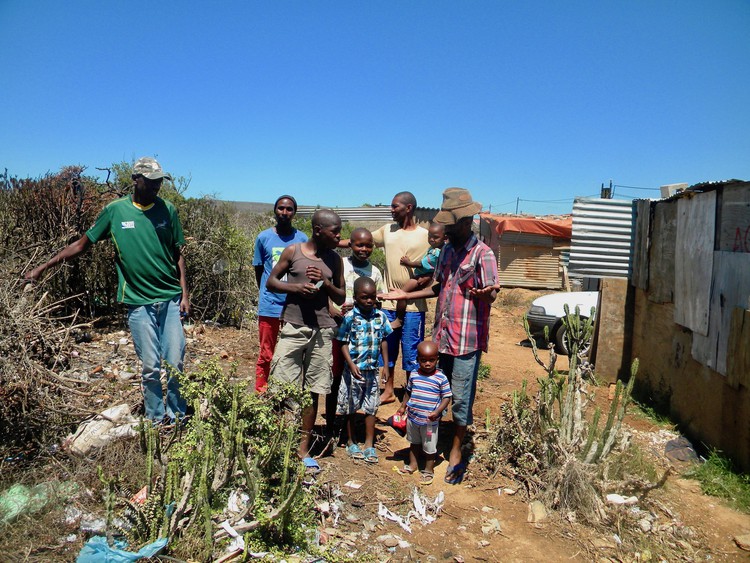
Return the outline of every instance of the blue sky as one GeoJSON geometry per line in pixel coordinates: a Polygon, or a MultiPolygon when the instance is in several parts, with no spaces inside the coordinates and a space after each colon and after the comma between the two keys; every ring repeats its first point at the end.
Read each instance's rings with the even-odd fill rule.
{"type": "Polygon", "coordinates": [[[34,177],[73,163],[93,168],[146,155],[156,156],[168,171],[193,178],[187,195],[213,194],[229,200],[272,201],[281,193],[293,193],[301,204],[340,206],[387,203],[398,190],[414,191],[420,205],[439,206],[444,187],[468,187],[476,199],[498,212],[522,211],[536,213],[570,213],[573,196],[597,194],[602,182],[614,181],[616,196],[655,197],[659,194],[620,186],[655,188],[662,184],[750,177],[750,3],[746,0],[690,1],[560,1],[237,2],[0,1],[0,166],[13,175],[34,177]]]}

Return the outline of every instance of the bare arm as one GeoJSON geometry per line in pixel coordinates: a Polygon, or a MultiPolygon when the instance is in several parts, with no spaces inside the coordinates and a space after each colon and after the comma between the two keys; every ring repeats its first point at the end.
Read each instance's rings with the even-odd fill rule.
{"type": "Polygon", "coordinates": [[[401,257],[400,262],[401,265],[410,267],[415,268],[420,267],[422,264],[422,257],[418,260],[410,260],[408,256],[405,255],[401,257]]]}
{"type": "Polygon", "coordinates": [[[342,342],[341,347],[342,355],[349,369],[352,376],[359,380],[363,379],[359,368],[352,360],[349,351],[349,342],[342,342]]]}
{"type": "Polygon", "coordinates": [[[335,255],[338,259],[338,266],[337,271],[332,272],[332,281],[325,279],[320,268],[313,266],[308,266],[306,272],[307,277],[313,282],[322,283],[321,288],[326,291],[329,298],[337,305],[341,306],[344,302],[346,298],[346,292],[343,271],[343,263],[339,255],[335,255]]]}
{"type": "Polygon", "coordinates": [[[435,284],[427,288],[419,290],[407,292],[401,289],[392,289],[388,292],[378,296],[382,299],[387,300],[407,300],[425,298],[433,298],[438,296],[440,291],[440,283],[435,283],[435,284]]]}
{"type": "Polygon", "coordinates": [[[63,262],[73,258],[86,251],[92,244],[85,233],[81,238],[65,247],[48,261],[38,266],[25,274],[24,279],[31,281],[37,281],[43,273],[49,268],[57,265],[63,262]]]}
{"type": "Polygon", "coordinates": [[[272,291],[278,293],[297,293],[308,297],[313,295],[318,291],[313,283],[293,283],[280,280],[288,271],[291,265],[291,260],[294,254],[294,244],[284,249],[278,261],[272,270],[266,284],[267,288],[272,291]]]}
{"type": "Polygon", "coordinates": [[[401,405],[397,411],[396,410],[396,414],[403,416],[406,411],[407,406],[408,402],[410,399],[410,394],[409,392],[405,390],[404,396],[401,405]]]}
{"type": "Polygon", "coordinates": [[[175,251],[175,255],[177,259],[177,265],[179,276],[180,285],[182,290],[182,294],[180,304],[180,312],[189,315],[191,307],[190,304],[188,288],[186,279],[186,263],[185,258],[182,252],[182,247],[178,247],[175,251]]]}
{"type": "Polygon", "coordinates": [[[258,266],[254,266],[255,276],[256,282],[258,289],[261,289],[261,283],[262,277],[264,270],[264,266],[262,265],[256,265],[258,266]]]}
{"type": "Polygon", "coordinates": [[[440,419],[441,415],[445,410],[448,406],[450,401],[450,397],[443,397],[443,398],[437,408],[428,415],[429,420],[434,421],[440,419]]]}

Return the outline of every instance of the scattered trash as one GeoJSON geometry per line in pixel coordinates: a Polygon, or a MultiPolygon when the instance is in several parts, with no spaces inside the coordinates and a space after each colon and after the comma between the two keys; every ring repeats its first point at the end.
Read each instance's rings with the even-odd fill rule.
{"type": "Polygon", "coordinates": [[[739,548],[746,551],[750,551],[750,534],[742,534],[744,535],[735,536],[733,539],[739,548]]]}
{"type": "Polygon", "coordinates": [[[699,458],[693,446],[689,440],[683,436],[667,441],[664,448],[665,456],[672,461],[684,462],[694,464],[699,463],[699,458]]]}
{"type": "Polygon", "coordinates": [[[390,520],[396,522],[407,532],[411,534],[411,527],[410,522],[411,518],[415,518],[420,521],[423,525],[427,525],[435,521],[441,510],[444,502],[444,494],[441,490],[434,500],[430,501],[427,497],[420,494],[418,489],[414,487],[413,496],[413,504],[414,508],[408,512],[406,516],[402,517],[394,513],[385,507],[382,502],[379,502],[378,515],[381,519],[390,520]]]}
{"type": "Polygon", "coordinates": [[[502,529],[501,528],[501,524],[497,518],[493,518],[486,521],[482,524],[482,533],[486,535],[491,534],[501,533],[502,529]]]}
{"type": "Polygon", "coordinates": [[[360,482],[355,480],[352,480],[345,483],[344,486],[352,489],[356,490],[360,489],[363,485],[364,484],[360,482]]]}
{"type": "Polygon", "coordinates": [[[637,504],[638,498],[634,496],[628,497],[624,497],[618,494],[611,493],[613,494],[607,494],[606,499],[608,503],[618,505],[632,505],[637,504]]]}
{"type": "Polygon", "coordinates": [[[527,522],[532,523],[539,523],[545,521],[548,517],[548,513],[546,508],[542,502],[538,501],[532,501],[528,506],[527,522]]]}
{"type": "Polygon", "coordinates": [[[128,404],[124,403],[107,409],[92,419],[81,424],[75,433],[66,440],[70,452],[79,456],[85,456],[94,449],[98,449],[119,438],[135,436],[139,420],[130,414],[130,408],[128,404]]]}
{"type": "Polygon", "coordinates": [[[148,497],[148,485],[145,485],[136,493],[129,499],[132,503],[141,505],[145,503],[148,497]]]}
{"type": "Polygon", "coordinates": [[[0,495],[0,523],[4,524],[12,522],[19,516],[23,514],[32,514],[40,511],[51,501],[57,498],[67,498],[73,495],[77,490],[77,485],[72,482],[55,482],[51,481],[41,483],[30,487],[20,484],[15,484],[0,495]]]}
{"type": "Polygon", "coordinates": [[[110,563],[129,563],[144,558],[152,557],[158,554],[167,544],[167,538],[161,538],[152,543],[145,546],[136,553],[125,550],[128,545],[126,541],[122,540],[114,540],[114,547],[110,547],[107,542],[107,538],[103,536],[95,536],[88,540],[79,553],[76,563],[99,563],[103,561],[110,563]]]}

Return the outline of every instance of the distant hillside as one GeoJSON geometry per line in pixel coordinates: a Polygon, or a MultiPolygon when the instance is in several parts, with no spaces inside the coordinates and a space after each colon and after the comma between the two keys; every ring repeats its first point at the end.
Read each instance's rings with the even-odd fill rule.
{"type": "Polygon", "coordinates": [[[250,202],[234,201],[227,201],[221,200],[225,203],[228,204],[238,211],[253,213],[265,213],[273,211],[273,203],[250,202]]]}

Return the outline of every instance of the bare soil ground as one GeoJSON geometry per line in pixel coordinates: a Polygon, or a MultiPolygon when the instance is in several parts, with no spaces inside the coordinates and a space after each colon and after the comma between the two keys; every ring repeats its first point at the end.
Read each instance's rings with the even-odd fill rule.
{"type": "MultiPolygon", "coordinates": [[[[381,523],[376,515],[379,503],[402,515],[407,512],[417,476],[403,476],[394,471],[407,455],[408,442],[385,424],[385,420],[399,408],[396,403],[382,406],[378,414],[378,427],[380,463],[374,466],[349,459],[343,448],[334,448],[332,455],[322,455],[319,460],[322,470],[317,480],[323,491],[341,489],[344,513],[335,529],[330,518],[320,517],[324,537],[330,535],[352,554],[372,552],[379,560],[384,554],[382,547],[390,541],[382,536],[396,536],[409,543],[409,547],[390,547],[387,553],[395,560],[482,561],[556,561],[579,560],[644,560],[644,554],[624,553],[613,533],[572,524],[554,516],[542,524],[527,524],[528,502],[518,484],[499,478],[491,478],[476,464],[471,464],[464,483],[454,486],[443,483],[447,463],[442,457],[438,460],[434,483],[421,489],[422,494],[433,499],[441,490],[446,497],[442,516],[426,527],[416,523],[411,535],[392,522],[381,523]],[[362,483],[361,489],[353,490],[343,485],[352,480],[362,483]],[[496,519],[500,524],[500,530],[487,528],[496,519]],[[516,494],[498,493],[504,489],[519,490],[516,494]]],[[[717,499],[703,495],[697,482],[678,476],[686,467],[675,467],[664,487],[651,493],[664,508],[657,520],[663,526],[688,527],[700,548],[687,548],[689,560],[745,561],[749,555],[737,547],[732,537],[750,532],[750,516],[729,509],[717,499]]],[[[485,426],[485,412],[497,417],[501,403],[527,379],[532,390],[536,389],[536,378],[544,374],[533,358],[531,349],[520,344],[526,339],[520,319],[536,293],[513,290],[517,293],[508,305],[497,304],[492,311],[490,350],[482,360],[491,367],[491,377],[479,382],[475,410],[474,443],[481,450],[485,426]]],[[[202,355],[221,355],[228,362],[237,361],[239,374],[253,374],[256,344],[254,331],[207,328],[192,346],[193,361],[200,361],[202,355]]],[[[635,440],[662,471],[671,463],[664,455],[664,443],[675,436],[672,432],[654,423],[636,411],[625,419],[635,440]]],[[[452,427],[449,418],[441,427],[441,444],[445,447],[452,427]]],[[[606,387],[597,392],[598,402],[605,407],[608,403],[606,387]]],[[[398,370],[396,376],[397,387],[404,384],[404,373],[398,370]]],[[[322,433],[324,405],[321,400],[319,424],[322,433]]],[[[558,368],[565,369],[567,359],[559,358],[558,368]]],[[[649,545],[644,533],[644,547],[649,545]]]]}
{"type": "MultiPolygon", "coordinates": [[[[499,477],[493,478],[476,462],[471,463],[464,483],[454,486],[443,483],[447,462],[439,457],[434,483],[421,488],[421,493],[432,499],[441,492],[446,496],[441,516],[429,526],[414,523],[411,535],[391,521],[382,522],[377,515],[380,502],[395,513],[406,514],[419,476],[403,476],[393,470],[404,463],[408,442],[383,423],[399,407],[397,403],[380,407],[378,427],[380,461],[376,466],[349,459],[341,447],[318,458],[323,470],[314,485],[323,499],[335,500],[337,489],[341,491],[342,514],[335,527],[332,515],[320,514],[320,541],[338,545],[337,551],[357,559],[368,553],[376,560],[409,561],[531,561],[607,560],[622,561],[649,560],[649,532],[644,532],[643,550],[628,553],[618,545],[616,531],[590,528],[553,516],[541,524],[527,524],[528,500],[517,484],[499,477]],[[362,483],[358,490],[344,485],[351,481],[362,483]]],[[[650,493],[662,509],[655,515],[654,528],[665,526],[687,531],[692,541],[678,546],[681,560],[745,561],[749,556],[732,541],[734,536],[750,533],[750,516],[733,511],[714,498],[702,495],[698,483],[678,476],[685,467],[676,467],[664,486],[650,493]]],[[[497,304],[492,311],[490,350],[482,360],[491,366],[491,377],[479,382],[475,410],[474,444],[479,452],[486,437],[485,412],[496,418],[501,404],[527,380],[534,392],[536,379],[544,374],[532,357],[531,349],[519,344],[526,339],[520,320],[535,293],[522,291],[506,304],[497,304]]],[[[188,367],[217,355],[227,364],[236,363],[238,377],[253,375],[257,348],[256,331],[205,326],[197,328],[190,337],[188,367]]],[[[100,371],[111,384],[105,407],[116,396],[137,397],[137,376],[127,383],[128,371],[136,371],[131,343],[112,352],[124,334],[115,333],[78,347],[84,369],[100,371]]],[[[664,443],[675,435],[641,415],[629,414],[625,421],[635,440],[662,471],[670,464],[663,452],[664,443]]],[[[441,447],[445,448],[451,429],[450,418],[441,425],[441,447]]],[[[606,387],[597,392],[599,404],[608,404],[606,387]]],[[[396,387],[404,384],[404,372],[396,372],[396,387]]],[[[319,425],[322,429],[324,404],[321,400],[319,425]]]]}

